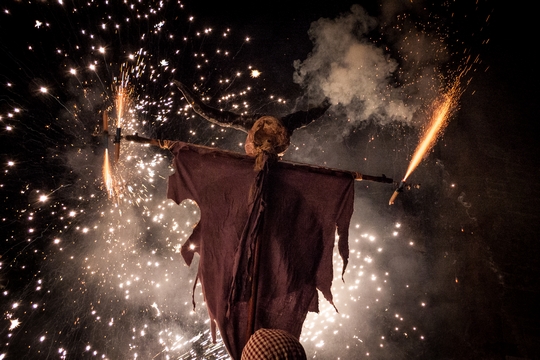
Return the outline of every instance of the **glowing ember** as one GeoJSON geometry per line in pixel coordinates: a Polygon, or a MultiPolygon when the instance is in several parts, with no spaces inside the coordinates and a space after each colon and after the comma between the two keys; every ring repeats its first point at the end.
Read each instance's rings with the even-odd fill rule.
{"type": "Polygon", "coordinates": [[[115,99],[116,113],[117,117],[116,122],[117,120],[117,128],[122,128],[122,121],[125,112],[128,105],[129,97],[129,92],[123,80],[122,82],[118,87],[115,99]]]}
{"type": "Polygon", "coordinates": [[[16,328],[20,325],[20,321],[17,319],[12,319],[11,318],[10,323],[11,321],[9,329],[10,331],[16,328]]]}

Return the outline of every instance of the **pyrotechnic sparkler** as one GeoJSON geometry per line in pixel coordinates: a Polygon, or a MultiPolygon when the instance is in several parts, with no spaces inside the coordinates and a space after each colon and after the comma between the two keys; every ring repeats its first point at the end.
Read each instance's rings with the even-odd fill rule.
{"type": "MultiPolygon", "coordinates": [[[[114,95],[114,102],[116,113],[116,128],[113,141],[115,148],[115,168],[119,167],[120,154],[122,135],[122,128],[125,122],[125,114],[130,110],[131,102],[131,93],[129,85],[129,73],[124,68],[124,64],[122,64],[121,73],[121,77],[115,88],[114,95]]],[[[104,152],[103,175],[103,181],[106,189],[110,197],[118,193],[119,189],[118,182],[113,174],[113,170],[111,166],[109,154],[109,123],[108,110],[103,110],[103,133],[102,140],[105,148],[104,152]]]]}
{"type": "Polygon", "coordinates": [[[128,108],[130,99],[129,82],[129,74],[121,70],[121,78],[117,86],[115,97],[116,117],[116,131],[114,140],[115,146],[115,161],[118,162],[119,161],[120,151],[121,133],[125,114],[128,108]]]}
{"type": "Polygon", "coordinates": [[[392,205],[399,193],[403,191],[407,179],[418,166],[427,154],[432,148],[446,127],[450,118],[457,108],[458,102],[462,92],[460,85],[461,75],[456,77],[450,88],[438,99],[433,104],[433,110],[430,121],[424,132],[418,145],[414,153],[405,175],[398,187],[394,192],[389,201],[389,205],[392,205]]]}
{"type": "Polygon", "coordinates": [[[108,144],[109,143],[108,124],[109,119],[108,118],[108,113],[105,109],[102,116],[103,124],[103,128],[102,141],[104,149],[103,160],[103,167],[102,171],[103,175],[103,181],[104,185],[109,197],[112,197],[114,191],[113,187],[113,183],[112,172],[110,164],[108,144]]]}
{"type": "Polygon", "coordinates": [[[110,198],[111,197],[112,197],[114,193],[114,182],[109,161],[109,156],[108,149],[105,149],[104,152],[103,173],[103,180],[105,188],[110,198]]]}

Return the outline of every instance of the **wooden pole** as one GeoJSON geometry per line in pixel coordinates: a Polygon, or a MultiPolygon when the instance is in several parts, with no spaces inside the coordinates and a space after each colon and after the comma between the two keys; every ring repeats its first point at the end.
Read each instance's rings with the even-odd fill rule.
{"type": "MultiPolygon", "coordinates": [[[[343,170],[329,168],[306,164],[290,162],[291,161],[279,161],[280,165],[290,168],[300,168],[307,171],[330,174],[351,176],[358,181],[369,181],[392,184],[393,184],[393,178],[388,178],[384,175],[380,176],[375,176],[363,174],[358,172],[343,170]]],[[[142,137],[137,134],[133,135],[128,135],[124,137],[126,140],[156,146],[161,146],[161,143],[167,140],[160,140],[142,137]]],[[[194,144],[187,144],[190,146],[196,148],[205,148],[210,149],[234,156],[239,157],[247,157],[249,156],[233,152],[194,144]]]]}

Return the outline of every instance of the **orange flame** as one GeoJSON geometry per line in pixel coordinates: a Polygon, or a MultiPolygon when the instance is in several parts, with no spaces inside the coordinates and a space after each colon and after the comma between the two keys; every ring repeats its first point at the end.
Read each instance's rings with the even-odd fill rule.
{"type": "Polygon", "coordinates": [[[108,149],[105,149],[103,168],[103,181],[108,194],[110,199],[113,195],[114,191],[114,183],[113,179],[110,165],[109,160],[108,149]]]}
{"type": "Polygon", "coordinates": [[[124,111],[127,101],[129,95],[125,88],[122,86],[120,86],[117,91],[115,102],[117,115],[117,128],[121,127],[124,111]]]}
{"type": "Polygon", "coordinates": [[[420,142],[415,151],[403,181],[405,181],[421,162],[427,152],[429,152],[446,126],[451,115],[456,109],[459,98],[461,94],[459,83],[460,83],[460,77],[458,77],[450,89],[439,99],[435,102],[434,110],[429,125],[426,129],[420,142]]]}
{"type": "MultiPolygon", "coordinates": [[[[120,83],[114,87],[115,92],[114,103],[116,114],[116,125],[117,131],[115,137],[115,158],[118,163],[120,147],[120,142],[118,137],[123,124],[123,117],[130,105],[130,99],[131,93],[128,85],[129,77],[126,72],[122,72],[122,79],[120,83]]],[[[106,147],[104,153],[103,170],[102,168],[104,186],[108,194],[109,198],[115,198],[117,201],[120,196],[119,193],[119,185],[122,182],[118,180],[120,178],[118,174],[113,174],[113,169],[110,162],[108,147],[106,147]]],[[[107,111],[104,111],[103,116],[103,130],[106,142],[108,142],[108,115],[107,111]]]]}

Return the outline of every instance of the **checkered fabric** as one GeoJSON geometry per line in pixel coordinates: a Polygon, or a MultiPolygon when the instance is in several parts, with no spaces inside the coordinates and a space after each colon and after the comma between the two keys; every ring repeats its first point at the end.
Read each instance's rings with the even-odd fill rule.
{"type": "Polygon", "coordinates": [[[307,360],[304,349],[298,340],[286,331],[275,329],[259,329],[252,335],[242,351],[241,360],[307,360]]]}

